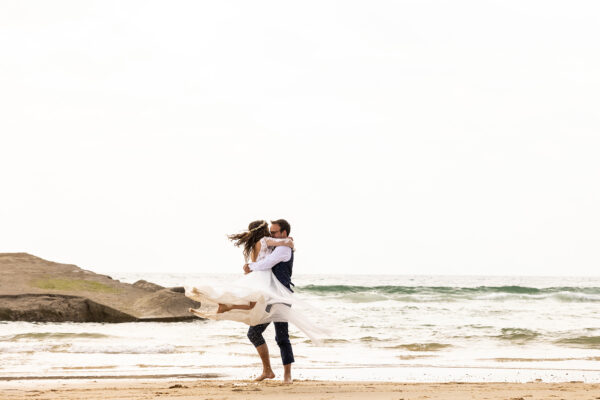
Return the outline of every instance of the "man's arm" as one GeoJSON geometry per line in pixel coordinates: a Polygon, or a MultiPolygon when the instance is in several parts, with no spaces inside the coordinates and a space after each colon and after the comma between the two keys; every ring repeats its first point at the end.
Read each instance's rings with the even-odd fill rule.
{"type": "Polygon", "coordinates": [[[289,247],[284,246],[276,247],[274,251],[263,259],[259,261],[248,264],[250,269],[254,271],[266,270],[270,269],[279,263],[287,261],[291,259],[292,251],[289,247]]]}

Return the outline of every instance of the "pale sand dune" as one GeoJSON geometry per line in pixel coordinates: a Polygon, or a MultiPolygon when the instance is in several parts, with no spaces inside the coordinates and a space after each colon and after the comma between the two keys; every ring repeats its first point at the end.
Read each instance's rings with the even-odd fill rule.
{"type": "Polygon", "coordinates": [[[136,380],[112,380],[110,381],[75,382],[55,381],[45,382],[35,381],[5,382],[0,385],[0,399],[5,400],[36,399],[61,400],[78,399],[92,400],[97,399],[109,400],[126,399],[130,400],[145,399],[209,399],[218,400],[255,399],[316,400],[345,399],[442,400],[484,399],[489,400],[595,400],[600,399],[600,384],[568,383],[449,383],[389,383],[310,381],[298,381],[291,385],[283,385],[275,381],[256,383],[248,381],[191,381],[157,380],[150,381],[136,380]]]}

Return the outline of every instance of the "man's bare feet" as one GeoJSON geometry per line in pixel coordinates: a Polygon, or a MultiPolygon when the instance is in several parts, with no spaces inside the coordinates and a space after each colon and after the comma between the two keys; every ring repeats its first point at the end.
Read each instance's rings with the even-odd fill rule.
{"type": "Polygon", "coordinates": [[[275,378],[275,375],[272,370],[270,370],[262,373],[259,377],[255,378],[254,382],[255,381],[262,381],[266,379],[271,379],[275,378]]]}
{"type": "Polygon", "coordinates": [[[289,364],[284,365],[284,378],[282,382],[284,384],[291,384],[293,383],[292,376],[292,365],[291,363],[289,364]]]}

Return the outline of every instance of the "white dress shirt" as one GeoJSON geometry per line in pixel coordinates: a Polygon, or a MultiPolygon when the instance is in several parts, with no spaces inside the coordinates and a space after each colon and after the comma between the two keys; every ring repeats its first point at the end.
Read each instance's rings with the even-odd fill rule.
{"type": "Polygon", "coordinates": [[[276,265],[281,262],[289,261],[291,259],[292,251],[291,247],[283,246],[277,246],[272,253],[268,255],[260,261],[249,263],[249,267],[252,271],[256,271],[267,270],[272,268],[276,265]]]}

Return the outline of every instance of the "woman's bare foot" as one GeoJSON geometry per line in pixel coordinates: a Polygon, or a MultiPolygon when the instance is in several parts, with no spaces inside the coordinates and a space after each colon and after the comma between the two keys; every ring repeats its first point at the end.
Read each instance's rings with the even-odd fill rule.
{"type": "Polygon", "coordinates": [[[219,304],[218,309],[216,313],[223,313],[231,310],[231,307],[225,304],[219,304]]]}
{"type": "Polygon", "coordinates": [[[262,381],[266,379],[271,379],[275,378],[275,375],[272,370],[267,370],[269,371],[263,371],[263,372],[259,377],[255,378],[255,381],[262,381]]]}

